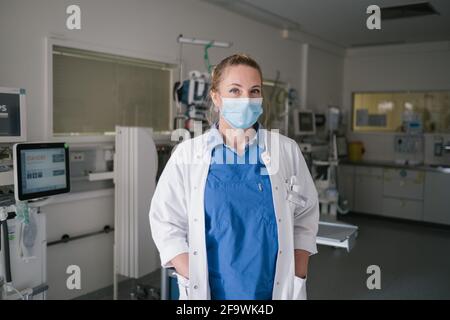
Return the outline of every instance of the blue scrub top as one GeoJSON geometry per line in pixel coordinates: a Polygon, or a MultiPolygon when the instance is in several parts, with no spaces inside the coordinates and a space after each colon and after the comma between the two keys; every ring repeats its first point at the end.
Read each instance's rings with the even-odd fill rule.
{"type": "Polygon", "coordinates": [[[276,220],[272,197],[272,190],[269,176],[260,174],[265,168],[260,156],[263,150],[256,142],[247,147],[244,155],[240,156],[224,144],[220,134],[216,129],[212,129],[217,138],[221,140],[212,150],[212,158],[207,179],[204,198],[206,243],[211,299],[216,300],[242,299],[249,300],[271,300],[272,296],[278,247],[278,240],[276,220]]]}

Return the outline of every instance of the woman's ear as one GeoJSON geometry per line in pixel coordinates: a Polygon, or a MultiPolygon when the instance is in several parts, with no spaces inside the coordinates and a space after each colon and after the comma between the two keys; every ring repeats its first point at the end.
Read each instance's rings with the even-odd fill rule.
{"type": "Polygon", "coordinates": [[[221,107],[221,99],[219,93],[215,91],[211,91],[210,93],[214,106],[217,110],[221,107]]]}

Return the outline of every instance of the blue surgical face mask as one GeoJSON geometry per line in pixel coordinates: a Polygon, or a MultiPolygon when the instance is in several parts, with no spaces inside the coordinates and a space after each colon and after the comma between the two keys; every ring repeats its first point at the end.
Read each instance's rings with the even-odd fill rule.
{"type": "Polygon", "coordinates": [[[263,98],[222,98],[222,103],[221,114],[228,124],[237,129],[245,129],[249,128],[254,125],[257,121],[259,117],[263,112],[262,106],[263,98]]]}

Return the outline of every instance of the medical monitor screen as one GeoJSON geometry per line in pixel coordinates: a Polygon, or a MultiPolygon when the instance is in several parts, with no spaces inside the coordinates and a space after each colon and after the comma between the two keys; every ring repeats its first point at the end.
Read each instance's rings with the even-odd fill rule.
{"type": "Polygon", "coordinates": [[[20,94],[8,93],[0,92],[0,136],[7,137],[21,136],[20,117],[20,94]]]}
{"type": "Polygon", "coordinates": [[[313,113],[307,112],[299,112],[298,115],[299,131],[301,132],[305,132],[305,133],[309,132],[313,133],[315,130],[314,116],[313,113]]]}
{"type": "Polygon", "coordinates": [[[48,144],[21,144],[17,145],[15,152],[16,159],[15,163],[17,167],[16,173],[17,189],[17,196],[20,201],[46,197],[53,195],[70,192],[70,179],[68,155],[68,148],[66,144],[62,143],[50,143],[48,144]]]}

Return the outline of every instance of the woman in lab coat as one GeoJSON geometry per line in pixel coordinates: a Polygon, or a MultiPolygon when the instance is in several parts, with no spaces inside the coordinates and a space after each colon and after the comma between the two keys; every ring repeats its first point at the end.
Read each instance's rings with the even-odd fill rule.
{"type": "Polygon", "coordinates": [[[253,300],[290,299],[306,299],[306,280],[309,256],[317,252],[316,241],[319,214],[317,192],[303,157],[296,142],[275,132],[266,131],[257,121],[262,112],[262,74],[259,65],[247,55],[237,54],[226,58],[214,68],[210,95],[220,118],[207,133],[182,143],[176,149],[167,164],[160,178],[153,197],[150,210],[150,221],[153,238],[160,253],[162,267],[175,267],[180,291],[180,299],[212,299],[216,300],[237,299],[253,300]]]}

